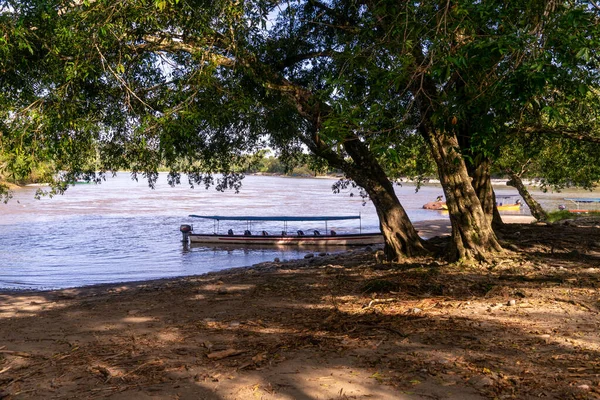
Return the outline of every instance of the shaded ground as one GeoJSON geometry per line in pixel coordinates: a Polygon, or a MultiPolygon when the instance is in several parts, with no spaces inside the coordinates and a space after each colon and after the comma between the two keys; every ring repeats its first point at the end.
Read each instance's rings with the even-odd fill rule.
{"type": "MultiPolygon", "coordinates": [[[[450,265],[430,258],[412,259],[399,264],[379,264],[373,250],[359,250],[341,255],[325,255],[288,263],[271,263],[196,277],[114,286],[42,292],[0,294],[0,399],[104,398],[117,399],[515,399],[600,399],[600,258],[600,223],[585,220],[579,226],[510,224],[500,235],[509,252],[489,265],[450,265]]],[[[442,238],[431,241],[440,248],[446,244],[442,238]]]]}

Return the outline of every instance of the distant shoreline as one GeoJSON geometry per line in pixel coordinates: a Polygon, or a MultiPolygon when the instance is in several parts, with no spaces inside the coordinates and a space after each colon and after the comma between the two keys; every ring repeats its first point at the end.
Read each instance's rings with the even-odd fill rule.
{"type": "MultiPolygon", "coordinates": [[[[330,179],[344,179],[344,175],[291,175],[272,173],[265,173],[260,172],[256,173],[249,173],[245,175],[252,176],[256,176],[277,177],[287,178],[330,179]]],[[[513,187],[508,185],[509,179],[492,179],[491,181],[493,186],[506,186],[513,187]]],[[[441,185],[440,179],[430,178],[424,180],[421,184],[424,185],[441,185]]],[[[535,187],[539,186],[536,182],[536,178],[531,180],[524,180],[525,185],[535,187]]],[[[398,181],[401,183],[417,184],[415,180],[406,178],[400,178],[398,181]]]]}
{"type": "MultiPolygon", "coordinates": [[[[307,174],[293,175],[275,173],[257,172],[252,173],[245,173],[246,176],[260,176],[269,177],[314,179],[325,179],[334,180],[345,179],[344,174],[328,175],[311,175],[307,174]]],[[[5,181],[0,181],[0,184],[7,186],[12,190],[27,187],[44,187],[50,185],[47,183],[29,183],[21,185],[7,182],[5,181]]],[[[513,188],[512,186],[508,185],[509,179],[491,179],[492,186],[503,187],[508,187],[513,188]]],[[[536,188],[540,187],[540,180],[536,178],[531,179],[524,179],[523,182],[526,187],[532,187],[536,188]]],[[[427,178],[420,183],[423,185],[441,185],[440,180],[435,178],[427,178]]],[[[397,181],[401,183],[416,184],[416,180],[405,178],[401,178],[397,181]]],[[[129,173],[129,171],[117,171],[123,173],[129,173]]],[[[570,188],[575,190],[582,189],[580,188],[570,188]]],[[[165,170],[160,173],[167,173],[165,170]]]]}

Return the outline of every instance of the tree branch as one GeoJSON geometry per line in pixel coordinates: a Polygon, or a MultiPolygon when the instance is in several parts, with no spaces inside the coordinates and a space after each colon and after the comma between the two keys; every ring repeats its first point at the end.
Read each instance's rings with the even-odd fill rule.
{"type": "Polygon", "coordinates": [[[150,110],[154,111],[154,109],[137,95],[129,86],[125,80],[111,68],[110,64],[105,58],[97,44],[93,44],[97,50],[102,62],[103,66],[105,66],[117,80],[125,89],[129,93],[139,101],[150,110]]]}
{"type": "Polygon", "coordinates": [[[282,69],[285,68],[290,67],[299,62],[311,59],[325,57],[330,57],[338,52],[331,50],[325,51],[312,52],[304,54],[298,54],[281,61],[281,62],[277,64],[278,69],[282,69]]]}
{"type": "MultiPolygon", "coordinates": [[[[351,166],[342,156],[333,151],[329,145],[320,139],[318,132],[323,110],[327,105],[316,99],[311,91],[285,78],[271,67],[262,63],[251,56],[244,58],[233,58],[227,57],[207,47],[198,46],[178,40],[153,36],[143,37],[147,44],[138,46],[139,48],[151,51],[182,51],[192,54],[201,53],[207,61],[229,68],[233,68],[237,64],[262,72],[254,77],[260,76],[261,84],[267,88],[277,91],[294,104],[297,110],[302,117],[309,121],[313,128],[312,134],[302,138],[303,142],[316,154],[328,161],[331,165],[347,171],[351,166]]],[[[300,54],[283,61],[280,65],[291,65],[306,59],[329,56],[334,53],[332,50],[323,51],[300,54]]],[[[349,137],[347,139],[357,139],[349,137]]]]}
{"type": "Polygon", "coordinates": [[[216,50],[211,50],[211,46],[202,47],[181,41],[153,36],[146,36],[142,39],[148,44],[137,45],[136,48],[145,49],[156,51],[161,51],[174,52],[179,51],[186,52],[190,54],[202,54],[206,60],[212,63],[226,67],[233,67],[236,63],[236,59],[219,54],[216,50]]]}
{"type": "Polygon", "coordinates": [[[308,4],[316,8],[321,10],[329,17],[336,22],[337,26],[338,24],[340,28],[354,28],[355,26],[354,21],[349,20],[346,16],[318,0],[308,0],[308,4]]]}

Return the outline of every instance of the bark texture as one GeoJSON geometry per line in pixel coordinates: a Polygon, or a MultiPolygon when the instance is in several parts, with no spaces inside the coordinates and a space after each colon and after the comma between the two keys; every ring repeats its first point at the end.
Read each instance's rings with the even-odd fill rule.
{"type": "Polygon", "coordinates": [[[491,181],[490,169],[491,163],[489,159],[485,159],[476,166],[471,168],[470,174],[472,177],[472,181],[473,187],[481,203],[483,211],[486,216],[491,223],[493,228],[497,228],[502,226],[503,222],[497,208],[495,193],[491,181]]]}
{"type": "Polygon", "coordinates": [[[366,146],[358,137],[350,135],[343,141],[343,148],[351,159],[351,162],[332,150],[319,139],[318,130],[314,129],[313,138],[304,142],[315,154],[325,159],[330,165],[343,171],[348,178],[352,180],[366,191],[374,205],[379,218],[380,229],[385,239],[385,246],[384,250],[386,258],[391,262],[405,257],[428,254],[421,239],[395,193],[393,186],[379,163],[366,146]]]}
{"type": "MultiPolygon", "coordinates": [[[[451,123],[452,127],[443,129],[436,127],[434,122],[436,110],[442,103],[437,101],[438,88],[433,80],[427,74],[423,74],[420,80],[414,82],[412,89],[415,96],[421,120],[418,130],[428,144],[437,167],[440,181],[444,190],[452,228],[452,244],[448,253],[448,258],[453,261],[464,259],[474,259],[482,262],[495,253],[500,253],[502,249],[492,228],[492,218],[487,217],[475,189],[464,158],[460,152],[460,146],[457,130],[463,129],[462,140],[471,140],[467,125],[460,127],[454,118],[451,123]]],[[[419,46],[415,46],[416,60],[425,64],[426,58],[419,46]]],[[[483,185],[488,191],[493,192],[483,185]]]]}
{"type": "Polygon", "coordinates": [[[396,195],[392,184],[387,177],[383,169],[362,141],[357,138],[353,138],[344,142],[344,148],[356,165],[345,170],[349,177],[353,180],[367,192],[375,207],[379,218],[381,231],[385,238],[385,255],[388,260],[393,261],[403,256],[413,256],[427,253],[421,239],[396,195]]]}
{"type": "Polygon", "coordinates": [[[514,186],[517,190],[528,206],[532,215],[536,220],[541,221],[548,221],[548,215],[538,202],[533,198],[524,184],[520,176],[513,171],[508,169],[508,173],[510,177],[509,185],[514,186]]]}
{"type": "Polygon", "coordinates": [[[487,259],[490,254],[503,251],[491,226],[491,221],[484,212],[480,201],[474,189],[463,158],[458,151],[459,147],[458,141],[455,134],[448,132],[440,132],[422,125],[420,132],[428,142],[438,169],[440,180],[444,190],[452,227],[452,239],[453,245],[448,255],[451,260],[468,259],[473,259],[481,261],[487,259]]]}

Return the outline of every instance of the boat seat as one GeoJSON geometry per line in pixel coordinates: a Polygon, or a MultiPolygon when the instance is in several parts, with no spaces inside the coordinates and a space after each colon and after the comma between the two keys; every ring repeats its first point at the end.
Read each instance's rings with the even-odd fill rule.
{"type": "Polygon", "coordinates": [[[304,232],[302,230],[298,230],[297,233],[298,236],[304,236],[304,232]]]}
{"type": "Polygon", "coordinates": [[[263,236],[267,236],[270,234],[268,232],[263,230],[262,233],[263,236]]]}
{"type": "Polygon", "coordinates": [[[245,236],[252,236],[252,235],[251,231],[247,230],[245,230],[244,233],[245,236]]]}
{"type": "Polygon", "coordinates": [[[330,232],[331,237],[332,236],[336,236],[337,235],[336,231],[332,230],[330,232]]]}
{"type": "Polygon", "coordinates": [[[231,229],[228,230],[228,235],[230,235],[230,236],[234,235],[233,230],[231,229]]]}
{"type": "Polygon", "coordinates": [[[318,230],[314,230],[314,236],[320,236],[321,235],[319,231],[318,230]]]}

